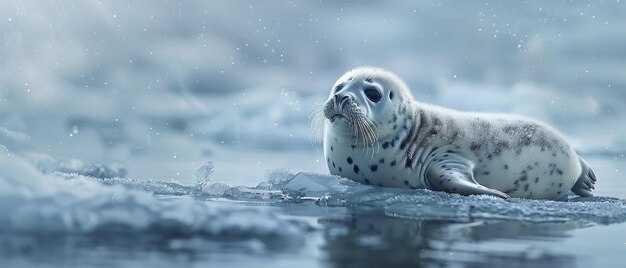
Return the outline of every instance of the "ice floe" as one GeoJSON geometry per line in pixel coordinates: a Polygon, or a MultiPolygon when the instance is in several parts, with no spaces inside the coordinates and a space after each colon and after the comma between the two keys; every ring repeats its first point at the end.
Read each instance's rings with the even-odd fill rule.
{"type": "Polygon", "coordinates": [[[191,236],[222,240],[256,240],[288,244],[303,240],[303,229],[308,228],[306,224],[292,220],[283,219],[267,208],[227,205],[214,202],[200,202],[190,197],[162,199],[149,192],[130,189],[136,188],[164,194],[187,194],[197,188],[178,185],[168,188],[163,184],[152,184],[148,181],[143,181],[119,178],[92,178],[79,175],[63,176],[52,174],[43,174],[28,161],[15,154],[3,154],[0,157],[0,232],[31,235],[44,234],[99,234],[150,235],[168,238],[191,236]]]}

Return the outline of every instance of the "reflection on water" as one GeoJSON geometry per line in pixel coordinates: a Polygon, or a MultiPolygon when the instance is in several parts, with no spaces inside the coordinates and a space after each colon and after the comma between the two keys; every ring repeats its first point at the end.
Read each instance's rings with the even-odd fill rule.
{"type": "Polygon", "coordinates": [[[355,213],[342,217],[322,219],[326,244],[323,249],[328,253],[330,263],[339,267],[381,267],[392,264],[399,266],[430,266],[454,263],[464,267],[553,267],[572,266],[576,261],[573,256],[556,252],[531,242],[558,241],[567,236],[566,231],[582,227],[576,224],[564,223],[487,222],[458,223],[446,221],[397,219],[372,215],[355,213]]]}
{"type": "Polygon", "coordinates": [[[38,266],[55,267],[110,267],[122,265],[130,265],[134,267],[172,267],[172,263],[193,263],[216,264],[223,262],[231,264],[248,260],[252,258],[259,260],[273,256],[282,255],[294,255],[302,248],[283,245],[269,245],[253,239],[244,241],[213,241],[200,237],[183,237],[175,239],[166,239],[162,237],[136,235],[124,236],[112,233],[104,236],[62,235],[49,235],[41,236],[4,234],[0,236],[0,267],[38,266]],[[246,260],[241,260],[242,256],[246,256],[246,260]]]}
{"type": "Polygon", "coordinates": [[[475,221],[462,223],[438,220],[422,220],[404,219],[385,216],[382,211],[364,208],[321,208],[309,203],[274,204],[282,213],[318,222],[318,230],[307,235],[309,245],[294,247],[269,244],[254,240],[238,241],[213,241],[196,237],[167,238],[155,236],[104,234],[100,236],[77,236],[55,235],[38,236],[26,235],[3,235],[0,239],[0,266],[6,267],[26,264],[42,266],[94,266],[105,267],[115,265],[150,265],[154,267],[166,267],[175,263],[247,265],[259,262],[264,266],[286,263],[297,265],[327,265],[341,267],[383,267],[389,265],[427,267],[456,264],[460,267],[568,267],[577,264],[577,258],[571,254],[556,251],[553,246],[570,237],[568,232],[585,226],[579,223],[537,223],[506,221],[475,221]]]}

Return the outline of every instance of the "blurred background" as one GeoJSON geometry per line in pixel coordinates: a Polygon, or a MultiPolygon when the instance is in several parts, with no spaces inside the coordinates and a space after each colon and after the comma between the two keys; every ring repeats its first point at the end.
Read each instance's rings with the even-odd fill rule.
{"type": "Polygon", "coordinates": [[[206,161],[215,162],[215,180],[232,184],[255,185],[268,169],[283,168],[326,173],[318,138],[308,124],[312,104],[324,101],[335,80],[344,72],[361,64],[391,69],[406,81],[417,100],[462,110],[521,114],[543,120],[559,129],[581,152],[623,159],[626,148],[626,6],[622,1],[484,1],[479,4],[454,1],[402,1],[391,4],[381,1],[126,1],[48,1],[3,1],[0,5],[0,141],[11,151],[29,154],[42,165],[85,165],[98,162],[123,166],[130,178],[190,181],[196,168],[206,161]]]}

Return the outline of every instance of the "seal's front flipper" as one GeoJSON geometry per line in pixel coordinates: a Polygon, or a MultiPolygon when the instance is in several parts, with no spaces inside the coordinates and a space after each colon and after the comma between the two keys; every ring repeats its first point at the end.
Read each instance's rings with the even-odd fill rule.
{"type": "Polygon", "coordinates": [[[479,195],[484,194],[507,199],[510,197],[503,192],[485,187],[479,184],[474,180],[472,171],[469,164],[461,159],[456,160],[448,158],[447,161],[439,162],[429,167],[426,174],[426,181],[429,189],[439,191],[444,191],[450,193],[456,193],[464,195],[479,195]]]}
{"type": "Polygon", "coordinates": [[[583,159],[579,157],[580,162],[582,166],[582,172],[574,186],[572,187],[571,191],[578,195],[582,197],[586,197],[593,196],[592,191],[595,187],[595,182],[597,181],[596,176],[592,169],[589,166],[583,159]]]}

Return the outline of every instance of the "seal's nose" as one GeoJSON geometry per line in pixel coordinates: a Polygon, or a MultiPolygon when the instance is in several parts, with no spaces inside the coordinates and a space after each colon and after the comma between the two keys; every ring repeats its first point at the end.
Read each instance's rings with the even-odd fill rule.
{"type": "Polygon", "coordinates": [[[347,94],[343,95],[337,94],[335,94],[335,101],[339,103],[343,101],[348,98],[349,98],[349,95],[347,94]]]}
{"type": "Polygon", "coordinates": [[[340,103],[341,105],[345,100],[350,98],[350,94],[348,93],[343,93],[339,92],[341,93],[336,93],[334,96],[335,103],[338,108],[340,107],[340,103]]]}

